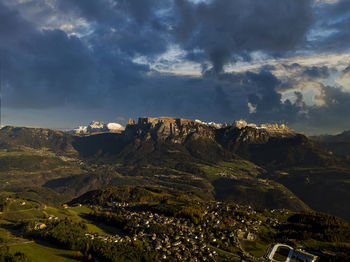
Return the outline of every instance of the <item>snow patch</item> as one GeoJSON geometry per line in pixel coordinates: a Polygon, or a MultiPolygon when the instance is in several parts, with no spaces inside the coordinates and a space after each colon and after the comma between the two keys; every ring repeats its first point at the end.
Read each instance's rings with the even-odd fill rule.
{"type": "Polygon", "coordinates": [[[101,132],[120,132],[124,130],[124,128],[121,124],[117,123],[110,123],[106,124],[102,122],[97,121],[93,121],[87,126],[79,126],[76,128],[67,132],[67,133],[76,134],[85,134],[101,132]]]}

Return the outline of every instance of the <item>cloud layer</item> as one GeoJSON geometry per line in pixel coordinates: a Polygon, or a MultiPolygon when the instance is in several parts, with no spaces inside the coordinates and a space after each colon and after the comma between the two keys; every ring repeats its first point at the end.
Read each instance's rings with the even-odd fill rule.
{"type": "MultiPolygon", "coordinates": [[[[0,4],[0,49],[4,71],[3,97],[8,121],[15,110],[36,110],[37,114],[41,112],[59,112],[58,108],[69,108],[79,111],[97,110],[102,118],[122,116],[154,115],[169,115],[225,122],[231,122],[240,118],[257,122],[285,122],[299,130],[312,133],[338,132],[344,129],[350,129],[350,88],[349,42],[350,8],[349,1],[273,0],[260,1],[248,0],[211,0],[201,1],[179,0],[97,0],[2,0],[0,4]]],[[[67,122],[62,115],[62,126],[72,125],[73,119],[67,122]]],[[[12,122],[19,123],[18,115],[13,114],[12,122]]],[[[39,124],[46,126],[43,118],[39,124]]]]}

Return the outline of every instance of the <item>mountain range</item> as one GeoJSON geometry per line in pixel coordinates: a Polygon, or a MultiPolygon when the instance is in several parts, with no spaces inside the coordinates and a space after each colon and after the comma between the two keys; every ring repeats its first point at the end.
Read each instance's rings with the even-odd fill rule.
{"type": "Polygon", "coordinates": [[[151,186],[181,192],[195,198],[209,200],[232,201],[260,208],[284,208],[298,211],[315,210],[330,213],[350,220],[350,170],[348,161],[340,155],[331,153],[322,140],[315,138],[311,139],[283,125],[264,125],[258,126],[239,121],[231,125],[215,125],[202,122],[178,118],[151,118],[143,117],[136,122],[130,120],[124,131],[118,133],[104,132],[82,136],[53,130],[36,128],[4,127],[0,132],[0,190],[17,191],[30,187],[40,187],[53,190],[67,198],[77,197],[91,190],[99,190],[106,187],[125,185],[136,185],[151,186]]]}
{"type": "Polygon", "coordinates": [[[124,130],[124,128],[121,124],[117,123],[110,123],[106,124],[102,122],[95,121],[91,121],[89,125],[85,126],[77,126],[79,127],[72,129],[74,130],[68,130],[67,133],[74,134],[88,134],[102,132],[120,132],[124,130]]]}

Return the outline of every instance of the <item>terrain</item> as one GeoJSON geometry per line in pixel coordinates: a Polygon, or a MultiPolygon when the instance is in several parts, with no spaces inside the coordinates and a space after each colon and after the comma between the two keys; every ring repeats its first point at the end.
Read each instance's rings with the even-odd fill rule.
{"type": "MultiPolygon", "coordinates": [[[[73,135],[53,130],[37,128],[3,127],[0,132],[0,220],[6,244],[11,238],[16,243],[26,243],[27,234],[18,233],[15,225],[21,222],[36,222],[47,219],[52,215],[60,219],[73,219],[73,223],[83,222],[88,228],[76,229],[91,233],[91,228],[101,232],[87,215],[93,211],[115,212],[107,208],[114,203],[126,202],[154,213],[161,213],[175,208],[175,212],[164,215],[177,217],[178,212],[182,213],[187,211],[178,210],[179,206],[192,206],[194,201],[198,203],[216,203],[242,205],[243,209],[250,207],[257,212],[268,210],[289,210],[290,214],[313,214],[314,211],[328,213],[350,221],[350,166],[345,153],[333,153],[322,139],[309,138],[283,125],[264,125],[260,126],[238,123],[230,125],[211,125],[198,121],[165,117],[161,118],[140,118],[137,123],[131,120],[122,133],[102,133],[82,135],[73,135]],[[62,208],[62,204],[73,200],[69,205],[82,205],[83,214],[69,212],[78,208],[67,210],[62,208]],[[152,205],[164,205],[157,208],[152,205]]],[[[314,251],[317,245],[326,245],[328,250],[336,256],[343,252],[339,246],[330,249],[327,237],[321,239],[316,237],[302,243],[314,251]]],[[[265,247],[272,244],[277,238],[267,238],[259,231],[265,247]]],[[[49,243],[51,250],[60,250],[60,243],[49,243]]],[[[47,243],[47,239],[39,237],[34,244],[47,243]]],[[[76,254],[68,253],[64,256],[77,259],[76,254]]],[[[250,256],[244,253],[249,247],[238,252],[245,257],[250,256]]],[[[109,228],[110,224],[104,221],[102,228],[109,228]]],[[[279,222],[288,223],[288,215],[279,222]]],[[[283,229],[269,228],[276,233],[283,229]]],[[[317,216],[329,216],[317,212],[317,216]]],[[[298,240],[294,245],[298,246],[302,244],[298,240]]],[[[263,245],[251,243],[246,245],[263,245]]],[[[233,245],[237,248],[238,242],[233,245]]]]}
{"type": "MultiPolygon", "coordinates": [[[[242,205],[231,202],[205,201],[180,192],[147,186],[118,186],[90,191],[64,205],[47,206],[35,201],[26,200],[15,194],[4,194],[0,224],[0,253],[2,246],[7,246],[9,256],[18,258],[12,261],[46,261],[50,258],[54,261],[92,261],[96,259],[104,261],[256,261],[265,261],[273,246],[278,243],[285,243],[297,250],[319,258],[319,261],[347,261],[350,257],[350,226],[346,221],[331,215],[312,211],[298,212],[282,209],[255,209],[250,206],[242,205]]],[[[276,258],[282,255],[277,252],[276,258]]]]}
{"type": "Polygon", "coordinates": [[[24,187],[42,187],[52,189],[58,193],[71,197],[78,196],[88,191],[108,186],[129,185],[152,185],[187,192],[206,200],[234,201],[238,203],[267,208],[285,208],[293,210],[305,210],[312,209],[335,214],[350,220],[350,210],[345,204],[350,200],[348,184],[350,171],[346,163],[333,155],[318,143],[284,126],[273,125],[261,127],[246,125],[230,125],[217,128],[201,122],[175,118],[140,118],[136,124],[133,120],[122,133],[102,133],[80,136],[46,129],[32,128],[4,127],[0,132],[0,180],[1,190],[15,192],[24,187]],[[329,195],[329,205],[323,205],[316,201],[329,195]],[[338,202],[338,206],[330,205],[338,202]]]}
{"type": "Polygon", "coordinates": [[[350,156],[349,152],[350,148],[350,131],[345,131],[337,135],[330,135],[312,136],[311,139],[319,143],[324,147],[328,149],[331,153],[344,158],[347,160],[350,160],[350,156]]]}

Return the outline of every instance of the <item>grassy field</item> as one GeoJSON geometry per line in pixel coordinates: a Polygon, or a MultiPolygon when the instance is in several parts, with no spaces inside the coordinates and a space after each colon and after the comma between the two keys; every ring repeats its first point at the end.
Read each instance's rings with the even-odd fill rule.
{"type": "Polygon", "coordinates": [[[248,161],[242,160],[233,160],[229,162],[221,162],[215,165],[209,165],[199,164],[199,168],[205,172],[206,176],[207,179],[211,180],[211,181],[216,179],[224,174],[236,176],[238,178],[256,177],[260,172],[260,169],[254,164],[248,161]]]}
{"type": "Polygon", "coordinates": [[[56,262],[61,262],[80,261],[76,259],[77,253],[74,251],[66,250],[42,241],[38,241],[34,242],[12,234],[11,228],[17,221],[30,220],[35,221],[50,216],[55,216],[61,219],[67,217],[75,221],[81,221],[86,223],[88,229],[87,231],[105,235],[116,233],[114,228],[100,224],[96,224],[86,219],[86,215],[92,210],[87,207],[72,207],[65,209],[62,207],[52,207],[42,208],[38,203],[27,201],[25,206],[21,204],[25,201],[18,199],[11,199],[11,203],[9,206],[8,211],[3,212],[0,216],[0,246],[9,246],[11,252],[21,251],[25,254],[34,262],[45,262],[49,261],[56,262]]]}
{"type": "MultiPolygon", "coordinates": [[[[88,231],[105,235],[108,234],[114,234],[115,230],[112,228],[105,225],[96,224],[86,219],[87,215],[92,211],[89,208],[84,206],[70,207],[67,210],[62,207],[49,207],[43,208],[38,203],[30,201],[25,201],[21,199],[10,199],[10,203],[5,211],[0,214],[0,221],[2,225],[14,223],[18,221],[24,221],[37,220],[49,217],[50,216],[56,217],[59,219],[63,219],[67,217],[77,222],[82,222],[87,223],[88,231]]],[[[8,239],[4,241],[10,241],[9,237],[4,237],[9,234],[5,229],[0,227],[0,239],[8,239]]]]}
{"type": "Polygon", "coordinates": [[[211,249],[216,251],[217,253],[218,254],[224,257],[226,257],[226,259],[223,259],[219,257],[217,257],[215,261],[228,261],[227,258],[228,260],[233,262],[236,261],[242,261],[240,257],[235,254],[232,253],[215,247],[216,246],[208,245],[211,249]]]}
{"type": "Polygon", "coordinates": [[[19,251],[27,255],[29,259],[34,262],[45,262],[49,261],[56,262],[67,262],[80,261],[75,258],[76,252],[59,248],[50,244],[41,241],[39,242],[33,242],[21,244],[13,245],[10,246],[10,251],[13,252],[19,251]]]}
{"type": "Polygon", "coordinates": [[[262,242],[260,241],[243,241],[242,244],[245,250],[253,255],[253,256],[258,257],[263,257],[266,253],[270,245],[262,242]]]}
{"type": "Polygon", "coordinates": [[[9,189],[11,191],[12,189],[21,187],[40,186],[50,180],[64,177],[76,174],[81,174],[82,171],[76,159],[61,156],[49,151],[46,149],[34,149],[25,147],[21,147],[14,151],[8,152],[0,151],[0,189],[5,190],[9,189]]]}
{"type": "Polygon", "coordinates": [[[62,219],[66,217],[68,217],[73,220],[77,222],[83,222],[87,225],[88,231],[89,232],[97,233],[103,235],[113,234],[117,233],[115,228],[102,224],[98,224],[92,221],[87,220],[86,217],[91,211],[91,209],[85,206],[80,206],[82,207],[76,206],[78,207],[69,207],[68,209],[60,208],[49,207],[45,209],[45,212],[49,215],[57,216],[58,218],[62,219]]]}
{"type": "Polygon", "coordinates": [[[341,242],[343,243],[337,242],[338,243],[330,242],[325,242],[317,241],[312,239],[308,239],[310,240],[304,241],[304,245],[312,249],[312,248],[317,249],[321,248],[326,250],[333,249],[337,246],[340,245],[341,245],[345,248],[349,250],[350,250],[350,243],[341,242]]]}
{"type": "Polygon", "coordinates": [[[60,219],[62,219],[66,217],[71,215],[69,211],[65,209],[56,207],[47,207],[45,210],[45,211],[48,215],[52,215],[58,217],[60,219]]]}
{"type": "Polygon", "coordinates": [[[37,203],[32,201],[27,201],[20,199],[10,199],[10,202],[7,207],[7,212],[12,212],[23,211],[32,209],[36,208],[40,208],[40,204],[37,203]]]}

